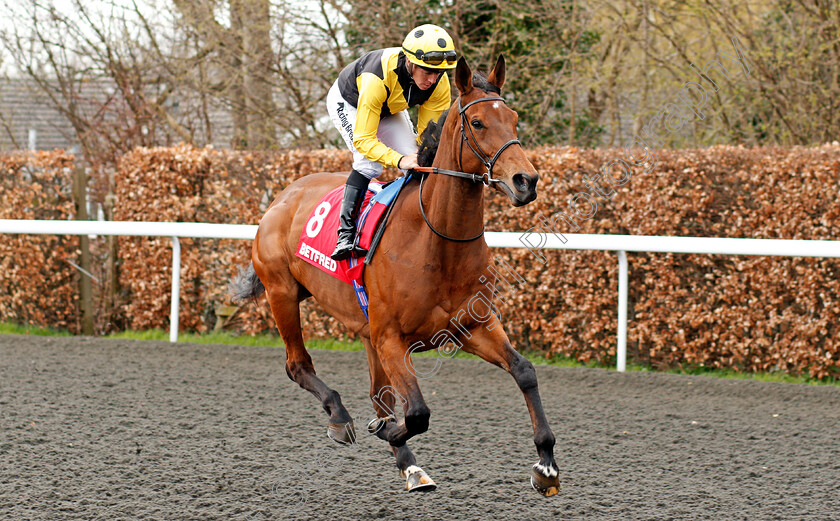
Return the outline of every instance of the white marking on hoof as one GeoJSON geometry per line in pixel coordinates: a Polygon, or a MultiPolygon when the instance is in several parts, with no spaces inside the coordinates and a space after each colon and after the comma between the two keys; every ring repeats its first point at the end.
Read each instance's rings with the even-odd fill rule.
{"type": "Polygon", "coordinates": [[[537,462],[533,467],[537,472],[544,476],[553,478],[558,476],[558,471],[551,467],[544,466],[537,462]]]}
{"type": "Polygon", "coordinates": [[[379,418],[375,418],[370,421],[367,426],[369,433],[374,434],[378,433],[386,424],[389,420],[396,420],[394,416],[390,415],[388,416],[379,418]]]}
{"type": "Polygon", "coordinates": [[[400,471],[400,476],[406,479],[406,488],[409,492],[417,490],[434,490],[436,487],[436,483],[419,467],[415,465],[411,465],[404,471],[400,471]]]}
{"type": "Polygon", "coordinates": [[[408,467],[403,471],[402,469],[400,472],[401,477],[406,478],[410,475],[417,472],[423,472],[422,468],[419,468],[421,467],[414,465],[412,465],[408,467]]]}

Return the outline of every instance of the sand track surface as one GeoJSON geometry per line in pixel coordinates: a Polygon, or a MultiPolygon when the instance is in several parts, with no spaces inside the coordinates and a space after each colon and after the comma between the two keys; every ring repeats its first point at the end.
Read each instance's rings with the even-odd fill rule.
{"type": "MultiPolygon", "coordinates": [[[[440,487],[426,494],[405,493],[388,446],[358,425],[359,443],[339,448],[326,437],[327,418],[316,399],[286,378],[283,349],[0,335],[0,519],[170,520],[385,519],[426,520],[524,520],[545,519],[584,520],[840,520],[840,389],[647,373],[620,374],[604,370],[537,367],[541,394],[554,433],[562,489],[556,497],[542,498],[527,482],[536,457],[529,418],[522,396],[508,373],[480,361],[444,359],[440,372],[420,384],[432,413],[430,431],[408,442],[422,466],[440,487]]],[[[359,417],[371,415],[366,357],[362,352],[312,351],[319,377],[340,392],[347,409],[359,417]]],[[[434,359],[418,359],[419,370],[431,370],[434,359]]]]}

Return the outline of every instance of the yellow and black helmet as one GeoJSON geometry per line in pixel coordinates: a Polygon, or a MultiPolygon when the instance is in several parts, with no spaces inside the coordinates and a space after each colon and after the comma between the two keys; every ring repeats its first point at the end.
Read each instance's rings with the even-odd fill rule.
{"type": "Polygon", "coordinates": [[[446,31],[437,25],[425,24],[411,30],[405,38],[402,45],[402,49],[409,61],[422,67],[433,69],[451,69],[456,66],[457,56],[452,39],[446,31]]]}

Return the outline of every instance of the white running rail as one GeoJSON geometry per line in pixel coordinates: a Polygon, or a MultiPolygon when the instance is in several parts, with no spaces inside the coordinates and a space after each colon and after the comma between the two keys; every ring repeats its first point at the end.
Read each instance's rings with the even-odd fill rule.
{"type": "Polygon", "coordinates": [[[173,250],[170,321],[170,342],[177,342],[179,325],[179,308],[181,251],[179,237],[227,239],[243,239],[254,240],[258,225],[241,225],[202,223],[187,223],[116,221],[65,221],[43,220],[8,220],[0,219],[0,233],[24,234],[71,235],[101,235],[171,237],[173,250]]]}
{"type": "MultiPolygon", "coordinates": [[[[521,241],[526,234],[510,232],[486,232],[485,237],[488,246],[502,248],[554,249],[615,251],[618,255],[619,266],[617,371],[626,370],[626,347],[628,280],[627,252],[651,252],[668,253],[840,258],[840,241],[816,240],[752,239],[581,234],[564,234],[567,240],[564,244],[555,234],[541,234],[539,247],[521,241]]],[[[92,221],[0,220],[0,233],[25,234],[74,235],[153,236],[171,237],[173,246],[172,298],[170,321],[170,341],[177,342],[180,281],[180,237],[253,240],[258,226],[203,223],[92,221]]]]}

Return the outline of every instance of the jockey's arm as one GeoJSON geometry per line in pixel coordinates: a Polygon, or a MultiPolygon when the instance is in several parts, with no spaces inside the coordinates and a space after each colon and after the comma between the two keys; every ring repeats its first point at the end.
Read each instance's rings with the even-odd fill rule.
{"type": "Polygon", "coordinates": [[[377,132],[380,121],[381,108],[387,100],[388,93],[383,82],[376,75],[369,73],[363,73],[357,77],[358,90],[359,94],[356,118],[353,137],[353,145],[360,153],[368,159],[390,167],[396,167],[403,155],[388,147],[377,138],[377,132]]]}
{"type": "Polygon", "coordinates": [[[441,114],[449,108],[451,103],[451,97],[450,84],[448,79],[448,75],[444,74],[441,78],[430,98],[419,107],[418,114],[418,123],[417,128],[419,141],[420,137],[430,121],[437,121],[441,114]]]}

